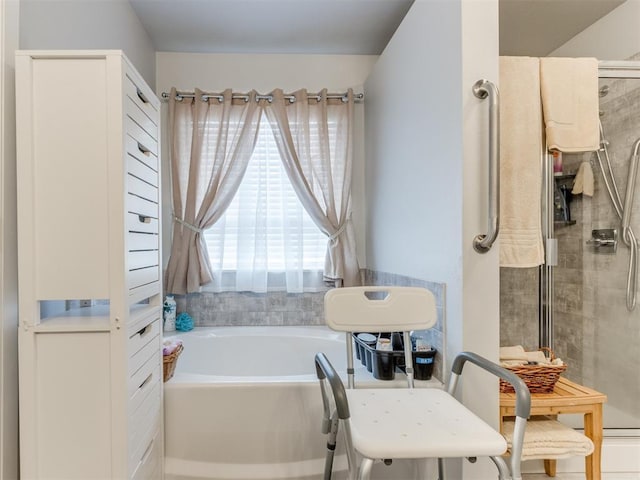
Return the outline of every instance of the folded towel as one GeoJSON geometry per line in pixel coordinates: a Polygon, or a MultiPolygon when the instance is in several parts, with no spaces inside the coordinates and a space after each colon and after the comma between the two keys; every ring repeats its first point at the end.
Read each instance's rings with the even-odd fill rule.
{"type": "Polygon", "coordinates": [[[524,360],[501,360],[499,364],[503,367],[516,367],[526,365],[528,364],[528,361],[524,360]]]}
{"type": "Polygon", "coordinates": [[[520,344],[515,346],[508,346],[500,347],[499,352],[499,359],[502,361],[522,361],[527,362],[527,354],[524,349],[520,344]]]}
{"type": "Polygon", "coordinates": [[[527,361],[530,362],[534,362],[539,364],[543,364],[550,365],[551,361],[545,356],[544,352],[540,351],[532,351],[530,352],[524,352],[526,353],[527,361]]]}
{"type": "Polygon", "coordinates": [[[539,59],[528,57],[500,57],[500,234],[500,266],[526,268],[540,265],[545,262],[541,228],[542,142],[542,112],[540,102],[539,59]]]}
{"type": "MultiPolygon", "coordinates": [[[[590,455],[594,449],[593,443],[589,438],[556,420],[546,417],[531,417],[526,426],[523,447],[522,460],[541,459],[559,459],[577,455],[584,456],[590,455]]],[[[509,420],[503,423],[503,434],[510,450],[512,445],[514,422],[509,420]]]]}
{"type": "Polygon", "coordinates": [[[572,190],[572,194],[578,194],[582,193],[586,196],[592,197],[594,193],[594,177],[590,162],[586,161],[581,163],[575,178],[574,185],[572,190]]]}
{"type": "Polygon", "coordinates": [[[558,150],[564,152],[577,152],[594,151],[599,148],[598,60],[594,58],[561,58],[547,57],[540,59],[540,71],[541,93],[546,131],[547,145],[549,150],[558,150]]]}

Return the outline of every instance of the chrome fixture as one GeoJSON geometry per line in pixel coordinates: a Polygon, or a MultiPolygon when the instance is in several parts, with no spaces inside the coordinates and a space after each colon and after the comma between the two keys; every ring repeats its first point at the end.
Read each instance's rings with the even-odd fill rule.
{"type": "Polygon", "coordinates": [[[488,221],[487,234],[480,234],[475,237],[473,241],[473,247],[479,253],[485,253],[489,251],[497,238],[499,230],[499,159],[500,155],[499,146],[500,141],[499,136],[499,95],[498,90],[494,83],[487,80],[481,79],[476,82],[473,87],[473,92],[476,97],[480,99],[489,98],[489,170],[488,174],[489,184],[488,217],[488,221]]]}
{"type": "Polygon", "coordinates": [[[617,247],[617,237],[618,233],[616,229],[596,229],[592,231],[592,237],[585,244],[594,248],[596,253],[615,254],[617,247]]]}
{"type": "Polygon", "coordinates": [[[640,138],[635,142],[629,168],[625,204],[623,205],[612,170],[608,147],[609,142],[606,141],[602,125],[600,122],[601,149],[596,152],[598,162],[608,193],[618,217],[622,220],[622,240],[630,249],[629,265],[627,278],[626,303],[628,311],[633,311],[636,305],[637,297],[638,255],[638,242],[632,229],[629,224],[638,165],[638,151],[640,147],[640,138]]]}

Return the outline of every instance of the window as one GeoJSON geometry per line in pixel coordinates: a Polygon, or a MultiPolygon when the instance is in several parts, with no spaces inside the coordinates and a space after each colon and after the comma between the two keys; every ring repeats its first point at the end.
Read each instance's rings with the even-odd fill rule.
{"type": "Polygon", "coordinates": [[[290,292],[315,291],[323,287],[322,275],[328,239],[318,228],[302,206],[284,170],[273,134],[267,119],[262,117],[257,143],[238,192],[220,220],[204,234],[214,276],[213,289],[217,291],[230,290],[264,292],[268,290],[286,290],[290,292]]]}

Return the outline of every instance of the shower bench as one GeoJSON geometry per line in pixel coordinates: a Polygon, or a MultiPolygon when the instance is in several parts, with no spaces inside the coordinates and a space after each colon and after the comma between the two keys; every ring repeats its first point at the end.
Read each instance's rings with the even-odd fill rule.
{"type": "MultiPolygon", "coordinates": [[[[582,413],[584,417],[584,434],[594,443],[594,450],[592,454],[585,457],[586,480],[601,480],[601,451],[603,432],[602,406],[607,400],[607,396],[597,391],[570,381],[564,377],[560,377],[553,392],[545,394],[531,393],[531,416],[541,415],[554,416],[561,414],[577,414],[582,413]]],[[[500,424],[501,430],[504,418],[515,416],[515,393],[500,393],[500,424]]],[[[546,459],[544,465],[546,474],[551,477],[555,476],[556,470],[556,459],[546,459]]]]}

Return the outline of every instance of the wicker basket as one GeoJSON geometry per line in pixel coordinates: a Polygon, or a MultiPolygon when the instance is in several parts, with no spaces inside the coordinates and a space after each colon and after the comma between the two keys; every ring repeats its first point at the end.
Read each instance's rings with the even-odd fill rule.
{"type": "Polygon", "coordinates": [[[171,354],[163,356],[163,377],[164,383],[171,379],[174,373],[178,358],[184,349],[181,343],[171,354]]]}
{"type": "MultiPolygon", "coordinates": [[[[552,393],[561,373],[567,369],[567,365],[539,365],[524,365],[503,367],[521,377],[529,389],[531,393],[552,393]]],[[[515,389],[507,382],[500,379],[500,392],[505,393],[513,393],[515,389]]],[[[550,348],[540,348],[540,350],[549,352],[549,357],[551,361],[555,360],[555,354],[550,348]]]]}

